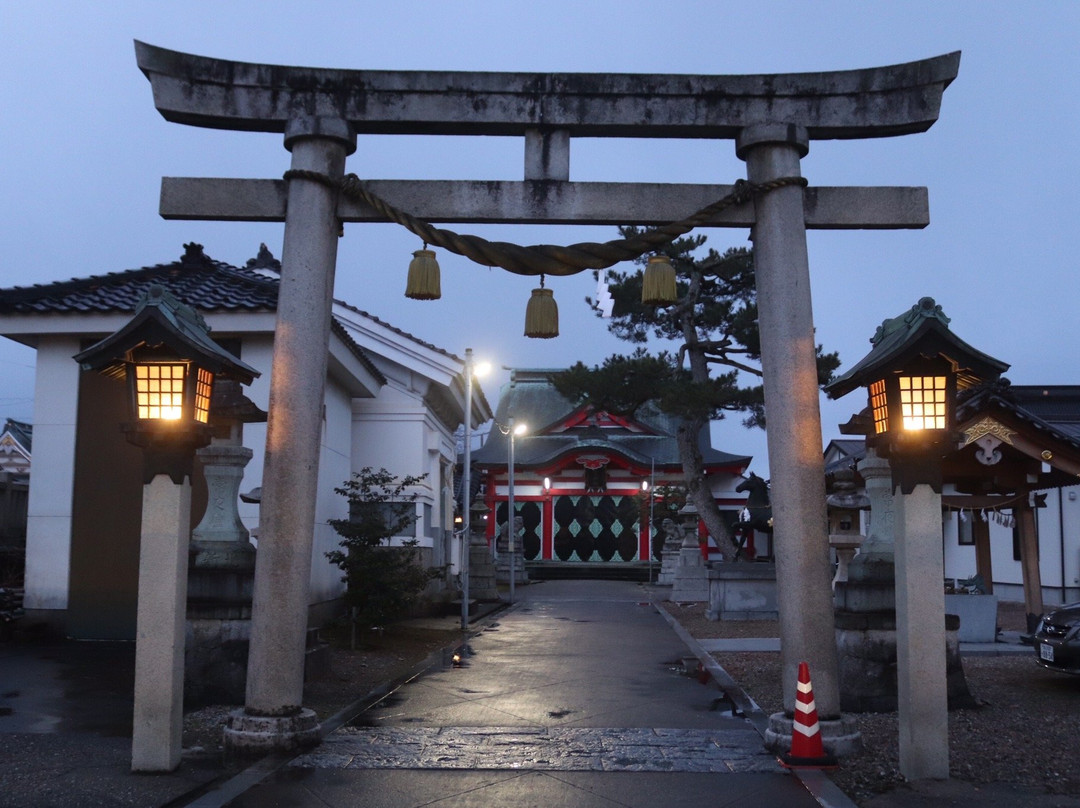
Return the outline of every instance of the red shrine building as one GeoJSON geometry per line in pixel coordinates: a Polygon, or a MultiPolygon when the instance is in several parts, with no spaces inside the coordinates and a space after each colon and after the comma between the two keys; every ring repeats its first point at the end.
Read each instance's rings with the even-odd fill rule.
{"type": "MultiPolygon", "coordinates": [[[[647,406],[631,419],[570,402],[553,387],[549,377],[558,370],[515,370],[501,391],[494,424],[483,447],[471,453],[489,510],[487,533],[490,542],[506,533],[510,488],[510,458],[513,453],[513,498],[515,514],[522,519],[517,546],[530,567],[538,565],[581,564],[638,565],[650,563],[650,545],[663,543],[662,522],[676,513],[663,498],[666,486],[683,488],[683,473],[676,442],[677,419],[647,406]],[[511,427],[521,432],[511,438],[511,427]]],[[[745,503],[745,495],[734,492],[752,458],[712,449],[707,426],[699,438],[708,483],[725,519],[733,525],[745,503]]]]}

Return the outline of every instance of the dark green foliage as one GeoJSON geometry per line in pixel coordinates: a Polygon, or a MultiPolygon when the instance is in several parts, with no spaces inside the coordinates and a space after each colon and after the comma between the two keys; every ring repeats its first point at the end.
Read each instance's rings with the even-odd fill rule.
{"type": "Polygon", "coordinates": [[[388,547],[390,539],[411,532],[416,518],[415,507],[416,493],[407,493],[409,489],[422,481],[427,476],[409,476],[399,479],[384,468],[377,470],[366,467],[334,491],[348,498],[350,518],[329,520],[330,525],[342,538],[341,549],[325,553],[328,559],[343,570],[347,589],[345,595],[346,604],[355,610],[355,621],[364,628],[379,626],[405,616],[416,603],[429,582],[442,574],[443,569],[423,567],[419,562],[415,539],[404,541],[400,547],[388,547]]]}
{"type": "MultiPolygon", "coordinates": [[[[709,421],[722,419],[727,412],[742,412],[744,426],[766,427],[760,364],[760,341],[752,251],[736,247],[721,254],[710,248],[702,258],[694,255],[706,242],[704,235],[676,239],[663,250],[676,271],[678,299],[672,306],[659,307],[640,303],[646,257],[637,260],[638,268],[630,271],[606,270],[604,274],[613,303],[608,329],[615,336],[637,346],[633,354],[610,356],[603,364],[590,370],[582,363],[552,376],[553,385],[569,400],[630,417],[647,401],[681,420],[676,435],[687,493],[727,560],[734,560],[738,552],[706,484],[698,437],[709,421]],[[674,347],[651,356],[643,346],[653,339],[674,347]]],[[[819,383],[827,383],[840,362],[836,353],[826,354],[817,346],[819,383]]],[[[637,234],[637,228],[619,228],[624,238],[637,234]]],[[[598,316],[604,316],[597,304],[586,298],[598,316]]]]}
{"type": "MultiPolygon", "coordinates": [[[[682,237],[664,249],[677,273],[678,303],[666,308],[640,303],[643,258],[632,271],[606,270],[605,277],[614,303],[608,329],[617,337],[640,346],[654,338],[678,347],[651,355],[641,346],[630,355],[613,355],[592,370],[580,363],[552,380],[561,393],[574,401],[587,400],[599,408],[628,416],[650,399],[666,412],[686,419],[720,420],[729,411],[743,412],[745,426],[766,426],[761,385],[745,377],[760,377],[760,354],[753,255],[747,248],[732,248],[721,254],[710,248],[702,258],[694,255],[706,242],[705,236],[682,237]]],[[[836,353],[825,354],[819,345],[817,351],[820,383],[827,383],[840,362],[836,353]]],[[[635,235],[637,228],[619,228],[624,237],[635,235]]],[[[587,298],[599,317],[600,310],[587,298]]]]}

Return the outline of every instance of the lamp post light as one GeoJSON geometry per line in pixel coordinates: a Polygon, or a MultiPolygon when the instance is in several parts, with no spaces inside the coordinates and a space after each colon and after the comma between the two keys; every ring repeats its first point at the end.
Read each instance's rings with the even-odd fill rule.
{"type": "Polygon", "coordinates": [[[470,570],[471,516],[470,510],[471,486],[472,401],[474,377],[485,375],[490,369],[490,364],[485,361],[475,366],[472,349],[467,347],[465,363],[466,391],[465,404],[462,512],[461,551],[462,599],[461,627],[464,632],[468,627],[470,588],[469,574],[470,570]]]}
{"type": "Polygon", "coordinates": [[[191,477],[195,450],[210,443],[209,411],[215,375],[250,383],[258,373],[209,339],[209,329],[198,313],[155,284],[138,304],[131,322],[75,357],[84,370],[93,370],[116,379],[128,379],[130,421],[122,426],[130,442],[143,448],[144,466],[140,543],[132,761],[133,772],[171,772],[180,764],[188,560],[190,535],[191,477]]]}
{"type": "Polygon", "coordinates": [[[923,298],[904,315],[885,321],[871,340],[872,352],[824,389],[834,399],[864,385],[868,395],[868,445],[890,461],[897,527],[895,556],[899,746],[900,771],[908,780],[949,778],[945,619],[941,517],[942,458],[955,447],[954,416],[957,389],[998,377],[1008,366],[964,343],[947,328],[949,320],[932,298],[923,298]]]}
{"type": "Polygon", "coordinates": [[[649,578],[649,584],[653,584],[653,570],[654,542],[653,534],[654,530],[654,482],[655,468],[653,459],[650,471],[650,479],[642,481],[641,486],[642,492],[646,494],[648,498],[648,520],[647,543],[649,578]]]}
{"type": "Polygon", "coordinates": [[[516,576],[515,563],[515,543],[516,525],[514,496],[515,452],[515,438],[524,435],[527,430],[527,424],[515,424],[514,419],[511,415],[508,419],[508,433],[509,437],[508,452],[508,513],[507,517],[508,535],[509,579],[509,601],[512,605],[515,601],[515,580],[516,576]]]}

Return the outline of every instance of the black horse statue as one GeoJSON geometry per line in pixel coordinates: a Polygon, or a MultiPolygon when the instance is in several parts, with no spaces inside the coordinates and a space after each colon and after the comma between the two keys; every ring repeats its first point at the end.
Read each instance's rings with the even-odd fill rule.
{"type": "Polygon", "coordinates": [[[741,553],[749,530],[754,530],[769,534],[773,532],[772,510],[769,495],[769,485],[768,481],[751,472],[734,490],[739,493],[748,492],[747,502],[745,510],[746,518],[739,521],[733,526],[737,539],[736,560],[741,553]]]}

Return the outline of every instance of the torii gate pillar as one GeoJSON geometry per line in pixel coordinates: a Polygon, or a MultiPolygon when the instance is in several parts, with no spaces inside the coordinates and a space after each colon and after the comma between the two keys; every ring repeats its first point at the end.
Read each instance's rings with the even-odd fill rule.
{"type": "MultiPolygon", "coordinates": [[[[784,705],[795,704],[799,662],[807,662],[813,678],[818,713],[823,723],[823,735],[832,735],[834,747],[848,731],[826,723],[840,718],[837,659],[832,614],[830,554],[826,527],[825,482],[810,281],[802,187],[788,186],[771,191],[755,200],[754,251],[773,510],[775,551],[778,587],[784,705]]],[[[736,139],[736,153],[746,161],[748,181],[758,184],[785,177],[801,176],[800,160],[809,150],[809,137],[801,126],[764,124],[745,128],[736,139]]],[[[792,720],[780,715],[771,718],[772,743],[790,742],[792,720]]]]}
{"type": "MultiPolygon", "coordinates": [[[[234,749],[305,745],[318,739],[318,721],[312,710],[300,709],[303,699],[303,661],[308,619],[308,588],[312,559],[311,531],[315,520],[323,405],[339,228],[336,191],[321,183],[295,178],[288,183],[288,211],[284,231],[260,511],[261,532],[256,560],[245,713],[234,714],[226,731],[227,744],[234,749]],[[282,705],[292,708],[282,716],[282,705]]],[[[343,176],[347,155],[355,151],[356,139],[348,122],[335,118],[304,116],[291,119],[285,133],[285,147],[292,152],[291,169],[317,172],[336,179],[343,176]]]]}

